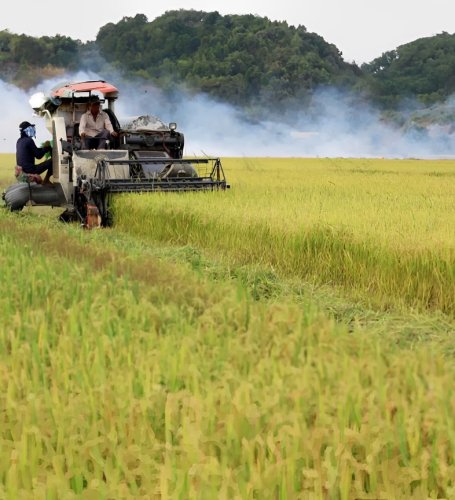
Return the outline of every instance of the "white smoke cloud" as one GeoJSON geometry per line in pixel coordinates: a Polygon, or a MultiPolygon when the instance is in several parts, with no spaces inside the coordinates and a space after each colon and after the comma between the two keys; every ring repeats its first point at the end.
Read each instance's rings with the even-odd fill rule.
{"type": "MultiPolygon", "coordinates": [[[[455,155],[455,135],[452,128],[447,125],[431,124],[431,120],[423,120],[425,127],[408,129],[385,123],[379,112],[356,96],[333,89],[320,89],[314,96],[309,106],[302,104],[301,109],[283,110],[279,117],[276,113],[268,119],[252,122],[242,111],[224,103],[218,102],[202,94],[195,95],[185,92],[178,93],[172,98],[150,84],[126,82],[119,77],[117,81],[110,81],[120,89],[120,96],[116,106],[116,113],[120,117],[148,114],[159,116],[164,122],[177,121],[179,130],[185,133],[185,155],[299,157],[439,157],[455,155]]],[[[18,124],[25,119],[37,124],[37,142],[42,142],[50,137],[40,118],[34,117],[28,102],[30,95],[38,91],[47,92],[63,80],[59,79],[45,81],[30,92],[25,92],[0,81],[0,97],[3,104],[3,118],[0,128],[0,152],[14,152],[18,133],[18,124]]],[[[80,72],[66,76],[65,81],[78,81],[102,79],[98,74],[80,72]]],[[[453,99],[442,105],[443,109],[451,111],[455,103],[453,99]]]]}
{"type": "Polygon", "coordinates": [[[81,72],[66,77],[46,80],[36,87],[26,91],[0,80],[0,101],[2,104],[2,119],[0,122],[0,153],[14,153],[16,148],[16,142],[20,135],[19,130],[19,124],[23,121],[28,121],[35,124],[37,133],[36,142],[38,145],[47,140],[51,139],[51,135],[44,125],[44,120],[34,114],[33,110],[29,104],[30,97],[35,93],[40,91],[48,94],[50,89],[63,81],[82,81],[100,78],[96,75],[85,72],[81,72]]]}
{"type": "MultiPolygon", "coordinates": [[[[218,102],[202,94],[194,95],[182,92],[170,99],[158,89],[151,86],[127,84],[122,90],[123,100],[119,99],[118,114],[152,114],[160,116],[165,121],[176,121],[185,135],[186,155],[236,156],[305,157],[449,157],[455,154],[455,136],[453,128],[446,125],[433,124],[429,116],[424,127],[400,128],[384,121],[379,111],[357,96],[331,88],[324,88],[316,92],[309,106],[302,104],[301,109],[283,110],[280,118],[275,114],[268,119],[252,122],[242,111],[224,103],[218,102]]],[[[450,99],[437,110],[427,110],[433,117],[441,115],[441,109],[451,112],[454,107],[455,99],[450,99]]]]}
{"type": "Polygon", "coordinates": [[[33,111],[28,104],[28,94],[24,91],[6,83],[0,80],[0,99],[2,103],[2,119],[0,122],[0,152],[5,153],[15,152],[15,144],[19,136],[19,124],[25,120],[35,123],[33,115],[33,111]]]}

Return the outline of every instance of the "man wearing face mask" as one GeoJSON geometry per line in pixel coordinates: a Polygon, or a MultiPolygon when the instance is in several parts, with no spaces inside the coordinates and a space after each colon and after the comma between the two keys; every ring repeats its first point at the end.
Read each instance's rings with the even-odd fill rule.
{"type": "Polygon", "coordinates": [[[43,181],[44,184],[51,184],[50,177],[52,174],[52,157],[40,163],[35,165],[35,159],[41,159],[47,153],[52,151],[52,147],[48,140],[43,147],[37,147],[34,141],[36,134],[35,125],[25,121],[19,125],[20,137],[17,141],[16,148],[16,176],[22,173],[29,177],[30,180],[40,183],[40,174],[47,172],[43,181]]]}

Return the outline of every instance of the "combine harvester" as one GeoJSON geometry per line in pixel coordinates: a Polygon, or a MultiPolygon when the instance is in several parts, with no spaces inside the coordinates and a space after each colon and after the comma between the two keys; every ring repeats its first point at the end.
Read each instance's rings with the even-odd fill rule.
{"type": "Polygon", "coordinates": [[[156,117],[145,115],[119,121],[113,108],[119,93],[117,88],[107,82],[100,80],[66,84],[53,89],[48,97],[42,93],[34,94],[29,101],[36,114],[44,118],[46,126],[53,138],[53,172],[54,184],[49,186],[32,182],[21,182],[8,187],[3,196],[7,207],[13,211],[19,211],[26,205],[61,207],[66,208],[59,218],[64,221],[78,221],[86,228],[112,225],[112,217],[109,206],[111,196],[116,193],[151,192],[165,192],[223,190],[229,187],[219,158],[183,158],[184,135],[176,130],[177,126],[173,123],[166,125],[156,117]],[[88,103],[96,95],[105,104],[103,109],[108,115],[117,136],[111,138],[106,149],[91,150],[83,149],[78,130],[81,115],[87,110],[88,103]]]}

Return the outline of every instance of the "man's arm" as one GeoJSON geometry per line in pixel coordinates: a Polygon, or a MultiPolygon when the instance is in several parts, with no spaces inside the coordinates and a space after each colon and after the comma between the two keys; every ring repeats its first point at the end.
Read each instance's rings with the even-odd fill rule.
{"type": "Polygon", "coordinates": [[[115,135],[113,127],[110,119],[108,115],[108,114],[103,112],[104,116],[104,126],[111,134],[115,135]]]}
{"type": "Polygon", "coordinates": [[[81,137],[85,137],[86,135],[86,131],[87,121],[85,113],[84,115],[83,113],[80,120],[79,129],[79,134],[81,137]]]}
{"type": "Polygon", "coordinates": [[[41,159],[50,149],[47,147],[41,148],[36,146],[35,142],[31,138],[30,147],[33,152],[33,154],[34,158],[39,159],[41,159]]]}

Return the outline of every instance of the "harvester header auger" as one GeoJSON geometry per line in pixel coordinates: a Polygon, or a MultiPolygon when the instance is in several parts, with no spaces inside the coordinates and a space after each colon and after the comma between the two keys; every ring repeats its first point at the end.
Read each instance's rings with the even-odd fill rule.
{"type": "Polygon", "coordinates": [[[115,113],[114,104],[118,97],[118,89],[105,81],[98,80],[63,84],[56,87],[47,95],[40,93],[34,94],[29,101],[36,114],[44,118],[46,126],[53,138],[53,186],[45,185],[34,182],[20,182],[9,187],[4,194],[6,206],[12,210],[21,210],[26,204],[51,206],[66,208],[60,218],[66,221],[77,220],[85,227],[111,225],[109,206],[111,196],[117,193],[202,191],[223,190],[229,187],[219,158],[183,158],[184,134],[178,131],[175,122],[167,125],[155,116],[145,115],[118,119],[115,113]],[[81,118],[94,98],[104,103],[103,112],[107,114],[115,134],[111,135],[104,149],[86,149],[79,133],[79,126],[81,118]]]}

